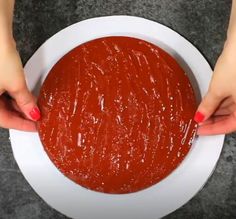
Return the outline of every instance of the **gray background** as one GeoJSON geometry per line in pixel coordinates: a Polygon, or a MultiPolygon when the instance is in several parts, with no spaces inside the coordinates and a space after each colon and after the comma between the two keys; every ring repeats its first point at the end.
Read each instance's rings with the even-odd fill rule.
{"type": "MultiPolygon", "coordinates": [[[[204,55],[213,67],[221,51],[225,38],[231,3],[231,0],[138,0],[82,0],[78,1],[56,0],[45,1],[43,0],[16,0],[16,6],[14,22],[14,33],[23,62],[25,63],[38,47],[48,38],[60,30],[71,24],[88,18],[107,15],[122,14],[132,15],[144,17],[159,22],[168,26],[180,33],[195,45],[204,55]]],[[[167,216],[166,219],[183,218],[236,218],[236,134],[231,134],[226,137],[224,148],[216,169],[214,173],[202,190],[190,201],[184,206],[175,212],[167,216]]],[[[10,145],[8,131],[0,128],[0,219],[61,219],[65,217],[48,206],[31,188],[22,175],[13,157],[10,145]]]]}

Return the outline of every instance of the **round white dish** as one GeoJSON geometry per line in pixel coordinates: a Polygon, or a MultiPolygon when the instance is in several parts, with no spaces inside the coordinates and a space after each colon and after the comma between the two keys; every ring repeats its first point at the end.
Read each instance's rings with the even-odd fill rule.
{"type": "MultiPolygon", "coordinates": [[[[180,166],[167,177],[159,183],[147,189],[134,193],[122,195],[113,195],[100,193],[88,190],[76,184],[62,174],[54,165],[48,157],[40,141],[38,134],[22,132],[14,130],[10,130],[10,136],[13,152],[18,165],[26,179],[37,193],[40,196],[52,207],[64,214],[75,219],[122,219],[156,219],[166,215],[180,207],[193,197],[203,186],[213,171],[221,152],[223,144],[224,135],[216,136],[200,137],[195,140],[189,153],[180,166]]],[[[26,76],[30,89],[37,94],[42,83],[52,66],[66,53],[78,45],[93,39],[108,36],[120,35],[140,38],[155,44],[164,49],[177,59],[179,63],[189,75],[195,89],[198,93],[198,97],[206,92],[212,72],[211,68],[207,62],[197,49],[189,42],[177,33],[167,27],[155,22],[141,18],[128,16],[112,16],[106,17],[94,18],[77,23],[66,28],[54,35],[39,48],[26,64],[25,69],[26,76]]]]}

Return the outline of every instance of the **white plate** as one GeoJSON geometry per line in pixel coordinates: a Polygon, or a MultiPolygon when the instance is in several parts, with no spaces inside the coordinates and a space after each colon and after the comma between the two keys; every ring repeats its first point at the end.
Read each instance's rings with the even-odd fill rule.
{"type": "MultiPolygon", "coordinates": [[[[36,192],[51,206],[62,213],[70,217],[78,219],[122,219],[156,219],[166,215],[180,207],[193,197],[203,186],[213,171],[219,157],[223,144],[224,136],[200,137],[194,143],[188,155],[179,167],[166,178],[159,183],[145,190],[131,194],[119,195],[112,195],[95,192],[85,189],[63,176],[52,163],[45,152],[39,138],[38,134],[28,133],[10,130],[10,137],[15,158],[24,176],[36,192]]],[[[211,68],[204,58],[194,46],[176,32],[158,23],[141,18],[126,16],[113,16],[106,17],[94,18],[77,23],[66,28],[55,35],[48,40],[38,49],[25,66],[26,75],[30,89],[37,93],[41,84],[51,67],[66,53],[78,45],[87,41],[97,38],[114,35],[131,36],[140,38],[153,43],[163,48],[175,57],[190,76],[196,89],[199,85],[199,90],[201,95],[206,92],[212,72],[211,68]]]]}

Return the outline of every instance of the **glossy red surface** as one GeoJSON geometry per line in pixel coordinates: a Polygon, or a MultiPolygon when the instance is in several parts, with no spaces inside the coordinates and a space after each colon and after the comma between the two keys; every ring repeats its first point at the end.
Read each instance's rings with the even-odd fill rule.
{"type": "Polygon", "coordinates": [[[128,193],[138,191],[157,183],[171,173],[181,162],[185,157],[190,149],[196,128],[196,123],[192,120],[196,109],[196,103],[192,87],[186,74],[172,57],[161,49],[154,45],[139,39],[124,37],[107,37],[94,40],[78,46],[63,57],[51,70],[42,87],[38,103],[42,113],[42,119],[38,124],[39,134],[45,150],[52,161],[63,174],[80,185],[96,191],[108,193],[128,193]]]}

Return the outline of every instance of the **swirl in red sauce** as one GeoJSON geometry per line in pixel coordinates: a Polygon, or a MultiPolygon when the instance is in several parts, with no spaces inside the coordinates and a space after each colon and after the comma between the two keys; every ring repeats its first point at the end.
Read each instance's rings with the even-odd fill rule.
{"type": "Polygon", "coordinates": [[[42,87],[38,102],[42,112],[42,119],[38,124],[39,134],[45,150],[56,167],[67,177],[82,186],[96,191],[108,193],[127,193],[139,191],[157,183],[173,171],[185,157],[190,149],[196,128],[196,124],[192,120],[196,107],[196,103],[193,90],[187,76],[174,59],[159,47],[139,39],[124,37],[106,37],[87,42],[77,47],[64,56],[51,70],[42,87]]]}

